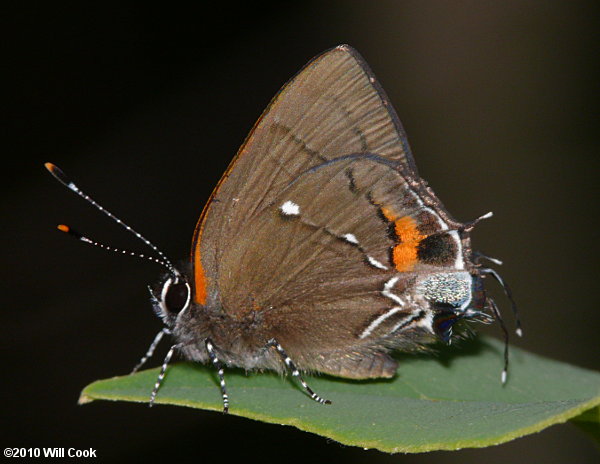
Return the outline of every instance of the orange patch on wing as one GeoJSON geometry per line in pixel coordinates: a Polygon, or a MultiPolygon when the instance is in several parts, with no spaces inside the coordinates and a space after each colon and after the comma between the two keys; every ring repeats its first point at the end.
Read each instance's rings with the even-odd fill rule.
{"type": "Polygon", "coordinates": [[[390,209],[384,207],[380,210],[389,221],[394,223],[395,233],[398,239],[398,243],[394,246],[392,256],[394,266],[399,272],[411,271],[418,260],[417,252],[417,248],[420,242],[428,236],[422,234],[418,231],[417,224],[414,218],[407,216],[398,218],[390,209]]]}
{"type": "Polygon", "coordinates": [[[194,256],[194,270],[195,292],[195,301],[201,305],[205,305],[207,297],[206,280],[203,267],[202,266],[200,252],[198,248],[194,256]]]}

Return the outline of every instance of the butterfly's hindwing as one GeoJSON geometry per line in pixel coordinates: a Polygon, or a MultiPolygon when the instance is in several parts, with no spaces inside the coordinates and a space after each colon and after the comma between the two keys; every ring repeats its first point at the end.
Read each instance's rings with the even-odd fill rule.
{"type": "MultiPolygon", "coordinates": [[[[413,345],[431,333],[431,313],[423,310],[423,301],[412,301],[405,289],[415,286],[417,275],[442,270],[444,262],[453,269],[456,263],[460,244],[453,242],[454,250],[427,248],[429,255],[426,260],[421,259],[419,250],[423,243],[441,234],[449,226],[423,203],[398,171],[384,159],[371,154],[343,156],[307,170],[282,189],[272,203],[254,214],[245,225],[245,233],[238,236],[222,254],[221,269],[229,270],[217,276],[223,310],[234,317],[242,319],[259,310],[266,326],[272,328],[300,365],[317,370],[332,369],[332,361],[326,366],[317,364],[316,359],[340,359],[335,364],[339,370],[347,369],[342,353],[364,353],[387,347],[413,345]]],[[[354,376],[372,375],[358,370],[354,376]]]]}

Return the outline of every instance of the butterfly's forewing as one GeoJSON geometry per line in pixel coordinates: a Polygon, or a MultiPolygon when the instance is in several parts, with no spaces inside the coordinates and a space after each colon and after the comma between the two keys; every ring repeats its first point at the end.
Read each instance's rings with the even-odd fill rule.
{"type": "MultiPolygon", "coordinates": [[[[199,223],[193,248],[196,284],[196,300],[241,320],[259,314],[265,340],[273,331],[295,360],[305,367],[339,375],[360,377],[391,375],[396,364],[385,356],[372,356],[373,365],[358,368],[366,351],[379,352],[373,338],[362,339],[360,335],[371,320],[389,310],[395,303],[381,294],[389,277],[401,273],[408,279],[412,271],[424,271],[429,265],[454,265],[454,255],[445,263],[434,260],[433,264],[416,260],[416,240],[440,229],[441,221],[427,212],[416,172],[403,132],[389,103],[361,58],[350,47],[342,46],[318,56],[283,88],[260,119],[216,190],[199,223]],[[403,245],[397,245],[401,234],[403,245]]],[[[406,315],[401,312],[377,326],[382,334],[406,315]]]]}
{"type": "Polygon", "coordinates": [[[351,47],[341,46],[324,53],[313,60],[281,89],[260,118],[214,192],[201,217],[196,228],[192,252],[196,285],[196,300],[201,303],[216,297],[216,278],[219,274],[220,257],[232,239],[245,232],[247,222],[275,197],[281,189],[301,172],[326,160],[350,153],[371,152],[415,170],[405,136],[396,115],[363,59],[351,47]]]}

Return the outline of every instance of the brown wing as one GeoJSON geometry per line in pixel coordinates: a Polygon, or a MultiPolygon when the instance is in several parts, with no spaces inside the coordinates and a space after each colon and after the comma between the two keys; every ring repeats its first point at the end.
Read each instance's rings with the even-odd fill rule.
{"type": "MultiPolygon", "coordinates": [[[[415,308],[406,300],[398,303],[404,289],[419,272],[426,272],[456,265],[458,243],[440,231],[449,228],[411,188],[403,176],[386,159],[363,153],[346,155],[323,163],[302,173],[277,192],[271,203],[249,218],[242,233],[227,242],[220,258],[220,271],[217,277],[220,304],[226,312],[240,319],[250,317],[253,312],[260,311],[266,338],[276,333],[280,342],[301,359],[318,347],[320,353],[380,343],[380,339],[390,336],[399,322],[413,316],[415,308]],[[398,310],[368,331],[369,337],[361,338],[371,321],[399,306],[398,310]],[[388,282],[393,282],[386,292],[388,282]]],[[[390,340],[390,345],[398,346],[402,340],[390,340]]]]}
{"type": "Polygon", "coordinates": [[[299,367],[351,378],[388,377],[395,373],[396,362],[385,353],[390,348],[415,349],[432,336],[425,309],[409,298],[417,274],[447,268],[456,269],[461,252],[458,234],[430,207],[392,163],[376,155],[360,153],[346,155],[324,162],[303,172],[278,191],[272,201],[254,214],[245,224],[244,232],[228,241],[220,257],[220,271],[217,277],[219,307],[250,329],[251,335],[245,342],[256,350],[269,339],[275,336],[299,367]]]}
{"type": "Polygon", "coordinates": [[[274,335],[301,368],[358,378],[394,375],[396,363],[384,352],[391,347],[411,347],[426,334],[419,321],[423,312],[408,300],[402,300],[403,291],[413,283],[416,273],[462,265],[461,245],[454,224],[431,191],[419,180],[402,128],[381,88],[360,56],[348,46],[337,47],[316,58],[291,80],[269,105],[217,187],[197,226],[192,250],[196,283],[196,301],[241,321],[257,321],[251,330],[257,347],[274,335]]]}
{"type": "MultiPolygon", "coordinates": [[[[347,154],[372,153],[402,169],[417,173],[402,128],[387,98],[363,59],[350,47],[344,45],[328,51],[314,59],[280,91],[260,118],[214,192],[197,225],[192,250],[196,288],[196,301],[205,304],[221,305],[224,292],[228,304],[233,294],[230,289],[236,286],[230,276],[238,273],[241,254],[263,253],[262,247],[269,245],[252,239],[266,209],[276,201],[283,190],[302,173],[325,162],[347,154]]],[[[254,290],[249,282],[238,282],[251,294],[254,290]]],[[[236,311],[239,309],[223,304],[225,311],[236,311]]],[[[290,258],[282,255],[284,261],[290,258]]]]}

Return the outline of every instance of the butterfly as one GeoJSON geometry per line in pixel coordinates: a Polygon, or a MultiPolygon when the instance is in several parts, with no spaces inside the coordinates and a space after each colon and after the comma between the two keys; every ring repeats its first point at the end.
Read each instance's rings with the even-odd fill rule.
{"type": "MultiPolygon", "coordinates": [[[[506,338],[503,383],[508,363],[508,334],[494,300],[486,295],[483,283],[485,276],[497,278],[513,302],[510,291],[496,271],[480,263],[484,259],[499,262],[472,251],[470,233],[477,222],[492,213],[465,224],[455,220],[419,175],[402,126],[382,88],[362,57],[349,45],[342,45],[318,55],[281,89],[261,116],[210,197],[194,230],[189,269],[177,269],[154,245],[87,196],[52,163],[45,165],[56,178],[151,246],[166,271],[158,284],[150,287],[153,309],[165,324],[134,371],[147,361],[164,335],[174,339],[149,399],[152,405],[175,352],[190,360],[214,365],[219,376],[224,412],[230,409],[224,374],[225,367],[289,372],[298,380],[311,398],[320,403],[331,402],[316,394],[303,379],[302,372],[317,372],[350,379],[388,378],[395,375],[399,363],[390,355],[394,350],[415,352],[439,341],[450,343],[467,321],[500,322],[506,338]]],[[[90,243],[96,242],[61,224],[60,229],[90,243]]]]}

